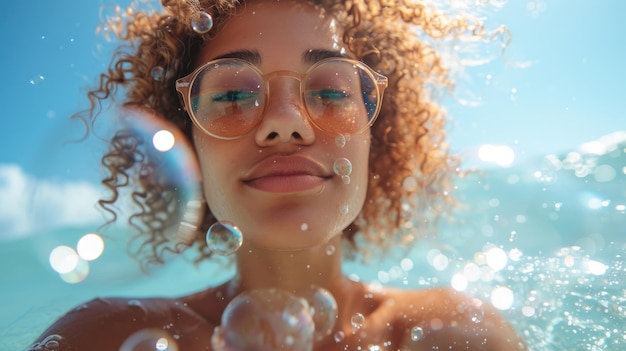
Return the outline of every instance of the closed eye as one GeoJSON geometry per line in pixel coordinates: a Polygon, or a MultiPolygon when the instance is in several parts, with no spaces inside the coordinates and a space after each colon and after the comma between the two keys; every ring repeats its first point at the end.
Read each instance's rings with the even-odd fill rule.
{"type": "Polygon", "coordinates": [[[326,89],[321,90],[311,91],[307,93],[310,97],[322,100],[338,100],[348,98],[350,94],[346,90],[326,89]]]}
{"type": "Polygon", "coordinates": [[[257,93],[249,91],[240,91],[230,90],[224,92],[216,93],[212,95],[211,100],[214,102],[235,102],[244,100],[256,97],[257,93]]]}

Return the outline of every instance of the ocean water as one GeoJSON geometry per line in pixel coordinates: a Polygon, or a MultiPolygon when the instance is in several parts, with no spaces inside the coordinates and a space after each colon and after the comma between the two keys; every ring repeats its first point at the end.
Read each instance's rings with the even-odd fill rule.
{"type": "MultiPolygon", "coordinates": [[[[494,305],[514,326],[534,351],[555,350],[626,350],[626,148],[626,132],[619,131],[611,135],[557,155],[547,155],[506,168],[501,167],[474,171],[457,183],[456,196],[467,205],[456,212],[453,223],[442,223],[439,236],[420,240],[412,250],[389,255],[385,259],[364,263],[347,262],[344,269],[352,278],[384,285],[411,288],[449,286],[494,305]]],[[[50,251],[60,245],[72,245],[93,226],[59,228],[44,234],[5,241],[0,246],[0,266],[4,267],[0,280],[0,350],[17,350],[25,348],[47,325],[69,308],[97,296],[176,296],[217,284],[232,275],[232,267],[208,263],[196,267],[184,256],[170,258],[167,264],[146,276],[125,252],[124,228],[118,228],[118,235],[105,238],[106,249],[100,258],[91,263],[81,282],[67,283],[49,266],[50,251]]]]}

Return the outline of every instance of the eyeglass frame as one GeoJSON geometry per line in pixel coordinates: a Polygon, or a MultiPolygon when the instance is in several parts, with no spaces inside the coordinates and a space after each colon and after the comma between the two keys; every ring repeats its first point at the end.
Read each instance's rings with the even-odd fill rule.
{"type": "Polygon", "coordinates": [[[176,80],[175,87],[180,96],[183,108],[185,110],[192,121],[198,128],[208,135],[221,140],[232,140],[240,138],[251,132],[263,119],[263,114],[270,100],[270,89],[269,84],[270,80],[279,77],[290,77],[296,79],[300,82],[300,102],[304,108],[308,121],[319,129],[328,133],[339,134],[320,127],[311,116],[306,103],[304,84],[310,73],[316,68],[328,62],[341,61],[355,65],[367,72],[374,83],[377,91],[377,96],[376,109],[373,115],[365,126],[355,134],[361,133],[371,127],[378,117],[382,104],[384,91],[388,86],[388,78],[373,69],[361,61],[344,57],[331,57],[317,61],[312,65],[303,73],[287,70],[279,70],[270,72],[265,74],[255,65],[249,61],[237,58],[221,58],[209,61],[203,64],[187,75],[176,80]],[[207,130],[200,122],[191,108],[191,93],[193,85],[198,76],[208,67],[223,62],[236,62],[244,65],[251,69],[261,77],[265,85],[265,102],[260,113],[255,122],[248,131],[240,135],[230,137],[218,135],[207,130]]]}

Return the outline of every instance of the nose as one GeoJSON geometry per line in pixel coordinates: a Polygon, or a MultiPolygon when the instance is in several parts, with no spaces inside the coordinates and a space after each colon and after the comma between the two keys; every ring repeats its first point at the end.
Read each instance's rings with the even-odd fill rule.
{"type": "Polygon", "coordinates": [[[300,97],[300,88],[299,81],[295,79],[287,79],[287,77],[283,77],[271,80],[269,99],[268,103],[264,110],[261,122],[256,131],[255,140],[259,146],[269,146],[282,143],[292,143],[300,145],[308,145],[313,143],[315,139],[315,132],[310,122],[300,97]]]}

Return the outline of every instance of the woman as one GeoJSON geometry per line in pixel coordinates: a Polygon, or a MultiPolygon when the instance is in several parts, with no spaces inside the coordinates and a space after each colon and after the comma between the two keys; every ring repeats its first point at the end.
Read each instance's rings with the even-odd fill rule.
{"type": "MultiPolygon", "coordinates": [[[[330,328],[320,331],[314,310],[305,319],[304,349],[335,350],[520,350],[526,347],[509,324],[490,307],[449,289],[403,290],[376,288],[349,280],[342,273],[340,247],[343,239],[351,249],[364,251],[368,246],[391,246],[399,240],[410,241],[413,232],[407,229],[415,220],[416,198],[428,199],[435,216],[445,207],[448,182],[449,163],[442,137],[443,116],[425,93],[426,84],[448,84],[437,54],[417,39],[415,28],[432,37],[459,35],[462,31],[481,29],[460,18],[450,21],[415,2],[379,2],[264,0],[189,3],[164,0],[165,14],[133,13],[126,28],[117,28],[137,50],[129,54],[119,53],[113,67],[102,77],[100,89],[89,93],[93,107],[114,93],[118,85],[127,89],[125,106],[175,123],[193,145],[199,162],[206,205],[205,216],[193,239],[203,257],[212,256],[203,235],[214,222],[234,223],[244,236],[242,245],[235,254],[237,277],[222,285],[176,299],[95,299],[65,315],[44,332],[31,349],[84,350],[132,349],[128,342],[137,332],[157,329],[165,332],[180,350],[293,349],[294,339],[278,339],[281,331],[254,315],[254,292],[260,292],[267,304],[280,304],[282,299],[307,295],[312,286],[334,298],[330,328]],[[215,24],[208,32],[190,25],[191,17],[210,14],[215,24]],[[241,341],[228,335],[228,327],[242,324],[241,341]],[[155,80],[150,74],[152,67],[164,67],[167,73],[155,80]],[[232,307],[240,296],[247,296],[244,304],[232,307]],[[246,331],[245,319],[257,322],[246,331]],[[417,183],[406,187],[407,177],[417,183]]],[[[115,196],[100,203],[108,209],[135,171],[138,187],[133,197],[143,205],[135,220],[151,223],[168,204],[156,167],[141,153],[133,136],[120,131],[113,140],[111,150],[102,160],[112,173],[104,182],[115,196]]],[[[167,224],[142,230],[143,247],[151,246],[154,260],[159,260],[163,246],[157,238],[167,224]]]]}

